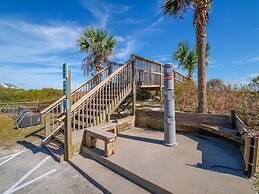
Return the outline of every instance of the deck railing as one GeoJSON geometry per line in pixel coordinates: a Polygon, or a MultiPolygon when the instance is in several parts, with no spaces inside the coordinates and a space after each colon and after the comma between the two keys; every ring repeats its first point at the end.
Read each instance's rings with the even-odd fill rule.
{"type": "MultiPolygon", "coordinates": [[[[164,83],[163,73],[164,69],[164,64],[145,58],[136,55],[132,55],[135,57],[136,65],[136,71],[137,69],[136,76],[136,81],[138,86],[145,87],[157,87],[161,89],[163,87],[164,83]]],[[[185,76],[180,73],[176,71],[174,71],[174,80],[177,82],[181,82],[187,79],[185,76]]]]}

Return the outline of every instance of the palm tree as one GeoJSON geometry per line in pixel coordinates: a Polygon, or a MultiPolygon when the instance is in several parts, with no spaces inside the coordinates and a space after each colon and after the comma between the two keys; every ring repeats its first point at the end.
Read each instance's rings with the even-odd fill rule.
{"type": "Polygon", "coordinates": [[[86,52],[90,54],[87,57],[83,59],[82,64],[82,69],[85,75],[85,73],[87,73],[92,72],[95,68],[95,73],[97,73],[101,71],[103,67],[102,68],[102,63],[110,61],[108,59],[108,58],[112,53],[115,47],[116,41],[114,37],[112,36],[108,36],[108,33],[106,32],[102,29],[95,29],[91,27],[87,27],[84,31],[83,33],[78,40],[79,47],[81,52],[86,52]]]}
{"type": "MultiPolygon", "coordinates": [[[[188,79],[192,80],[192,76],[194,71],[197,67],[198,57],[197,53],[197,49],[195,48],[191,50],[187,42],[179,42],[178,45],[177,49],[173,54],[174,60],[178,61],[179,63],[178,67],[182,67],[188,71],[188,79]]],[[[206,66],[209,62],[209,51],[210,47],[208,43],[206,45],[206,66]]]]}
{"type": "Polygon", "coordinates": [[[198,102],[199,112],[207,112],[206,89],[206,26],[208,22],[209,16],[209,11],[212,4],[212,0],[164,0],[162,7],[164,14],[172,15],[173,16],[178,17],[182,19],[185,12],[190,8],[194,8],[194,18],[193,23],[196,29],[196,40],[198,59],[198,102]]]}

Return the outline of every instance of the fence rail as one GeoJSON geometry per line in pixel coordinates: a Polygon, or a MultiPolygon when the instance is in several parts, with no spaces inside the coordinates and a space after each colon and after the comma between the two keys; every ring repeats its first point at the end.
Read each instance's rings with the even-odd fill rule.
{"type": "Polygon", "coordinates": [[[18,115],[18,108],[20,107],[24,107],[36,112],[38,112],[50,105],[53,102],[44,102],[35,101],[31,102],[12,102],[0,103],[0,114],[6,115],[10,115],[14,116],[18,115]]]}

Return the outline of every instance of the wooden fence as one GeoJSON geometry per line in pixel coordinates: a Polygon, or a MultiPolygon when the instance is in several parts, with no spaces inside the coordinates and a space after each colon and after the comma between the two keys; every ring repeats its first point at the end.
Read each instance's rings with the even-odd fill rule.
{"type": "Polygon", "coordinates": [[[24,107],[29,109],[35,112],[39,112],[40,111],[51,104],[53,102],[44,102],[35,101],[31,102],[12,102],[0,103],[0,114],[14,116],[18,115],[18,108],[20,107],[24,107]]]}

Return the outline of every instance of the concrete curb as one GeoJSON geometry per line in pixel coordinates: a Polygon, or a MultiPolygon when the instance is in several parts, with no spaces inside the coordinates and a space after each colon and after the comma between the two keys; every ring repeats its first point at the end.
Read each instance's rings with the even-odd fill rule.
{"type": "Polygon", "coordinates": [[[96,181],[84,171],[81,169],[75,164],[71,161],[68,161],[69,164],[81,174],[94,185],[98,188],[104,193],[107,194],[112,194],[112,192],[111,192],[104,187],[96,181]]]}

